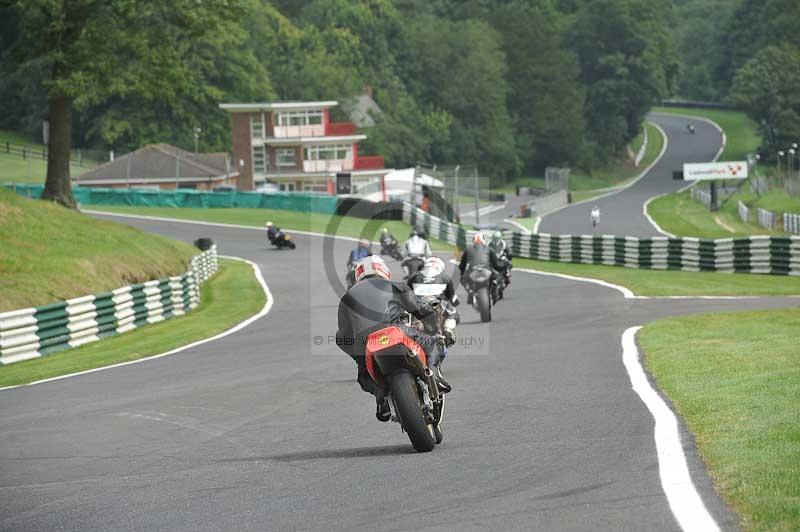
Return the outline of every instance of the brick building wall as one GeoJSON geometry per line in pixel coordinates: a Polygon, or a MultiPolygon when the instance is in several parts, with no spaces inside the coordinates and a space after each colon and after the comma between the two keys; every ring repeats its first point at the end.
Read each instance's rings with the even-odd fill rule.
{"type": "Polygon", "coordinates": [[[250,118],[261,113],[231,113],[232,127],[232,147],[233,161],[236,170],[239,174],[237,181],[237,187],[241,190],[251,190],[254,188],[253,179],[250,118]]]}

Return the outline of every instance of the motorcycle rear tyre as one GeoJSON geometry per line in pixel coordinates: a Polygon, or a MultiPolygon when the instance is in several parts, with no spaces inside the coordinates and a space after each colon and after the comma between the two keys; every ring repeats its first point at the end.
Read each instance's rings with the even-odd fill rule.
{"type": "Polygon", "coordinates": [[[409,438],[415,450],[419,452],[430,452],[435,446],[435,436],[433,432],[433,427],[428,425],[423,416],[417,383],[409,371],[400,371],[392,375],[390,382],[390,389],[401,423],[409,438]]]}
{"type": "Polygon", "coordinates": [[[481,321],[485,323],[491,321],[491,304],[489,295],[488,288],[484,286],[478,290],[475,296],[477,301],[477,306],[481,317],[481,321]]]}
{"type": "Polygon", "coordinates": [[[296,244],[292,241],[287,241],[286,245],[291,249],[293,250],[296,248],[296,244]]]}

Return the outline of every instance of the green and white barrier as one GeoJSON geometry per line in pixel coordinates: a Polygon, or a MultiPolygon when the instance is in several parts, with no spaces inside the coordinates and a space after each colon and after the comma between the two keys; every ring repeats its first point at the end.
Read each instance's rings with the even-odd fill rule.
{"type": "Polygon", "coordinates": [[[174,316],[180,316],[195,308],[200,302],[200,285],[212,276],[217,270],[217,258],[216,245],[191,259],[190,269],[183,275],[122,287],[112,291],[75,298],[38,307],[0,313],[0,364],[5,365],[44,356],[129,331],[145,324],[159,322],[174,316]]]}
{"type": "MultiPolygon", "coordinates": [[[[549,261],[609,265],[645,269],[755,273],[781,275],[800,275],[800,237],[794,236],[783,237],[763,236],[710,240],[706,239],[657,237],[649,238],[623,237],[616,236],[527,234],[512,231],[510,241],[513,256],[549,261]]],[[[423,229],[427,235],[464,248],[472,239],[476,231],[441,220],[409,204],[404,204],[403,213],[404,221],[423,229]]]]}

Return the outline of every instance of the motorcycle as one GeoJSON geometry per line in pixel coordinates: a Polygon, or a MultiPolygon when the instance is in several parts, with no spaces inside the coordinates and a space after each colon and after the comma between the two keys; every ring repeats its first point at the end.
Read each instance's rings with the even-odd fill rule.
{"type": "Polygon", "coordinates": [[[403,256],[398,246],[398,242],[393,238],[388,239],[381,241],[381,255],[387,255],[398,261],[403,261],[403,256]]]}
{"type": "Polygon", "coordinates": [[[421,270],[424,264],[424,258],[420,256],[410,256],[405,258],[402,262],[402,266],[404,271],[404,280],[408,280],[411,276],[415,274],[421,270]]]}
{"type": "Polygon", "coordinates": [[[291,236],[287,234],[280,230],[279,229],[275,236],[271,238],[269,243],[279,249],[286,247],[292,250],[296,248],[296,244],[292,241],[291,236]]]}
{"type": "MultiPolygon", "coordinates": [[[[366,368],[371,378],[387,395],[392,415],[392,421],[399,422],[403,431],[407,433],[414,449],[419,452],[428,452],[444,440],[441,426],[444,410],[444,395],[440,393],[434,373],[427,365],[427,358],[424,350],[404,329],[396,325],[390,325],[369,335],[367,339],[366,356],[366,368]]],[[[408,315],[408,327],[415,327],[414,318],[408,315]]]]}
{"type": "Polygon", "coordinates": [[[690,124],[691,125],[687,125],[687,129],[690,134],[695,134],[695,128],[694,126],[690,124]]]}
{"type": "Polygon", "coordinates": [[[477,265],[469,269],[464,279],[464,284],[469,296],[468,300],[479,313],[482,322],[490,322],[492,307],[495,300],[499,298],[497,284],[492,271],[487,266],[477,265]]]}

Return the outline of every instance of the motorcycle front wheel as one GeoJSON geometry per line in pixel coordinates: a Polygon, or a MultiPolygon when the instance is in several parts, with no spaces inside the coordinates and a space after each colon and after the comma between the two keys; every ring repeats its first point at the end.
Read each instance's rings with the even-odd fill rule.
{"type": "Polygon", "coordinates": [[[491,303],[489,295],[488,288],[485,286],[479,289],[475,295],[479,312],[481,317],[482,322],[491,322],[491,303]]]}
{"type": "Polygon", "coordinates": [[[390,378],[390,389],[395,406],[403,428],[407,433],[415,450],[419,452],[430,452],[436,444],[433,426],[427,424],[423,414],[419,389],[413,376],[407,371],[398,371],[390,378]]]}

